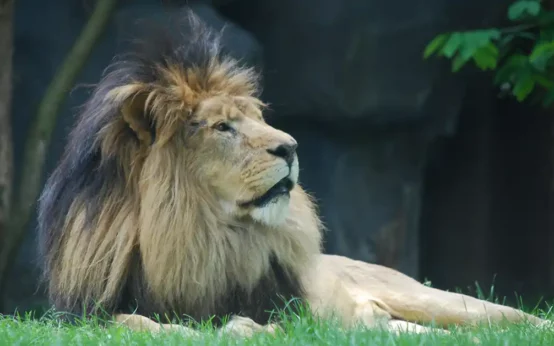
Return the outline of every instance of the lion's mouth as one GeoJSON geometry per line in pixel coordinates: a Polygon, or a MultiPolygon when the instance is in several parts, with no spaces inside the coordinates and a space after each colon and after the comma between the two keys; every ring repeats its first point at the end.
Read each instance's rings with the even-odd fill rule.
{"type": "Polygon", "coordinates": [[[266,205],[279,196],[288,195],[294,186],[294,184],[289,177],[285,177],[278,182],[272,187],[264,194],[256,198],[249,201],[240,203],[239,205],[244,208],[245,207],[262,207],[266,205]]]}

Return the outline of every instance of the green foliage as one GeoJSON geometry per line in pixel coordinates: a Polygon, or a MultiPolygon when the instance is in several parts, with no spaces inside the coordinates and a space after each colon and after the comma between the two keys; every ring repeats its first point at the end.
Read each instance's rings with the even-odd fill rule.
{"type": "Polygon", "coordinates": [[[451,60],[451,67],[453,72],[458,72],[469,62],[473,62],[479,69],[485,71],[490,70],[495,72],[494,84],[509,92],[519,101],[523,101],[534,93],[541,99],[543,106],[548,106],[554,103],[554,11],[546,10],[542,5],[541,0],[518,0],[511,5],[507,12],[507,18],[516,25],[506,28],[493,28],[461,32],[441,33],[428,43],[423,52],[423,57],[427,59],[432,56],[444,57],[451,60]]]}
{"type": "Polygon", "coordinates": [[[525,18],[526,15],[532,16],[536,16],[540,13],[541,7],[539,1],[533,0],[524,0],[515,2],[509,9],[508,12],[508,18],[513,21],[516,21],[525,18]]]}

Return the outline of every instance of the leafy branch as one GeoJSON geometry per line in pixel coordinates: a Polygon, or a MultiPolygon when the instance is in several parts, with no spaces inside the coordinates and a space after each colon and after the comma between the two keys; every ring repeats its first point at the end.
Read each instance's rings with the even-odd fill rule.
{"type": "Polygon", "coordinates": [[[554,101],[554,12],[546,10],[542,5],[540,0],[518,0],[511,5],[507,12],[507,18],[516,25],[505,28],[493,28],[460,32],[442,33],[429,42],[423,53],[424,59],[434,56],[443,57],[451,60],[452,72],[458,72],[469,62],[473,62],[479,69],[495,71],[494,84],[498,86],[504,91],[509,93],[521,102],[534,92],[541,98],[543,106],[550,106],[554,101]]]}

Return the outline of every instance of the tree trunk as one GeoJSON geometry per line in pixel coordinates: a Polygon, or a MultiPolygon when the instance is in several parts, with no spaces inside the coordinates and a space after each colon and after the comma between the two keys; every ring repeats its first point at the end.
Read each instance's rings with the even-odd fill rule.
{"type": "Polygon", "coordinates": [[[11,127],[11,114],[12,50],[12,26],[13,0],[0,0],[0,244],[2,244],[7,234],[7,225],[9,214],[12,188],[13,166],[13,153],[11,127]]]}

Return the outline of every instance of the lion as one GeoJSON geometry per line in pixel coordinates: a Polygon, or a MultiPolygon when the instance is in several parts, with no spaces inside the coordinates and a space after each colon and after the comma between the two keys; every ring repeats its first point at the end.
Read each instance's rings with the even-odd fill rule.
{"type": "Polygon", "coordinates": [[[177,318],[189,318],[195,321],[212,320],[221,330],[246,335],[259,331],[273,332],[279,329],[279,321],[271,311],[283,309],[292,298],[304,302],[315,315],[323,317],[338,316],[345,327],[361,324],[369,327],[382,326],[394,330],[409,328],[417,332],[431,329],[421,324],[433,322],[440,328],[455,324],[528,320],[539,325],[543,320],[509,307],[427,287],[400,272],[382,266],[322,253],[323,228],[314,200],[299,184],[299,159],[296,151],[298,144],[292,136],[267,124],[263,115],[267,105],[260,98],[260,73],[226,54],[221,46],[221,32],[213,32],[189,9],[179,30],[168,30],[153,39],[146,40],[112,63],[84,106],[70,134],[62,158],[46,182],[38,204],[39,247],[49,300],[55,309],[77,315],[107,314],[117,322],[136,330],[177,329],[194,334],[196,329],[173,322],[177,318]]]}

